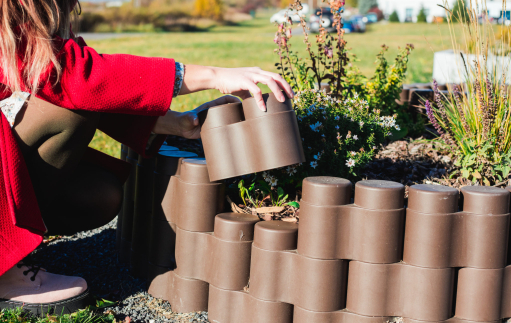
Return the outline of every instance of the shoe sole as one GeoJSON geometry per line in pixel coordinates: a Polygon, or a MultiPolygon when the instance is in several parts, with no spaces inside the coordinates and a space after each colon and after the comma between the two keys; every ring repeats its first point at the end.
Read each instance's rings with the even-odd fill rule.
{"type": "Polygon", "coordinates": [[[43,317],[47,314],[53,315],[54,314],[58,315],[63,314],[70,314],[85,308],[90,305],[93,305],[92,299],[88,289],[84,292],[74,297],[50,303],[42,303],[38,304],[34,303],[27,303],[5,299],[0,299],[0,310],[6,309],[21,308],[25,311],[39,317],[43,317]]]}

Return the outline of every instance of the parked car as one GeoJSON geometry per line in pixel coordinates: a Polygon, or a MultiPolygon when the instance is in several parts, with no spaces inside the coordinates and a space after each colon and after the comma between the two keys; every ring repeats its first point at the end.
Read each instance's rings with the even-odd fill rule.
{"type": "Polygon", "coordinates": [[[323,7],[325,8],[320,8],[315,10],[315,11],[311,16],[309,20],[309,25],[311,32],[319,32],[320,26],[320,21],[322,17],[321,26],[324,28],[328,31],[333,31],[334,29],[333,24],[334,18],[332,13],[329,7],[323,7]]]}
{"type": "Polygon", "coordinates": [[[287,9],[280,10],[280,11],[276,13],[270,18],[270,22],[273,23],[283,23],[288,20],[288,16],[294,22],[300,22],[300,16],[308,14],[309,8],[307,4],[303,4],[302,7],[303,7],[301,11],[297,12],[293,10],[287,9]]]}
{"type": "Polygon", "coordinates": [[[366,24],[370,24],[378,22],[378,17],[376,13],[367,13],[363,18],[364,23],[366,24]]]}
{"type": "MultiPolygon", "coordinates": [[[[322,21],[321,26],[329,32],[335,31],[335,27],[333,26],[334,20],[333,14],[331,12],[330,8],[326,7],[315,10],[313,16],[312,14],[309,21],[309,25],[311,32],[319,32],[320,26],[320,20],[322,16],[322,21]]],[[[366,32],[366,25],[363,20],[363,16],[353,16],[349,19],[343,19],[343,28],[346,33],[357,32],[366,32]]]]}
{"type": "Polygon", "coordinates": [[[351,22],[353,26],[353,31],[357,32],[362,33],[366,31],[366,25],[363,18],[365,17],[358,15],[351,17],[351,22]]]}

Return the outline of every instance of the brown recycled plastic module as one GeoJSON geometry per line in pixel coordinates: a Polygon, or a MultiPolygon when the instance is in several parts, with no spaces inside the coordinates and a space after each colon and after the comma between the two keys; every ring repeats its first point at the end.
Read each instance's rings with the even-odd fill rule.
{"type": "MultiPolygon", "coordinates": [[[[156,157],[153,186],[153,196],[151,201],[152,207],[152,218],[149,239],[150,249],[149,247],[147,281],[150,289],[161,288],[160,284],[160,280],[167,276],[164,275],[175,268],[175,238],[176,224],[168,221],[163,209],[162,204],[166,196],[170,195],[172,191],[169,185],[171,177],[179,174],[181,164],[184,159],[198,157],[195,153],[183,151],[179,151],[175,149],[161,149],[159,153],[156,157]]],[[[156,290],[156,296],[162,293],[156,290]]],[[[171,146],[162,146],[166,148],[171,146]]]]}
{"type": "MultiPolygon", "coordinates": [[[[404,208],[404,186],[398,183],[372,180],[358,182],[355,186],[354,204],[352,200],[352,184],[344,179],[329,177],[309,177],[303,181],[299,224],[277,221],[258,222],[257,215],[223,213],[223,184],[210,181],[209,168],[203,159],[178,160],[167,174],[167,189],[162,185],[157,195],[156,180],[160,168],[156,159],[155,194],[162,201],[159,219],[170,224],[175,233],[176,268],[149,262],[148,271],[151,278],[150,294],[169,300],[175,312],[209,311],[209,321],[217,323],[387,323],[400,316],[403,323],[445,322],[450,323],[500,323],[502,319],[511,317],[511,266],[505,267],[509,237],[509,190],[469,186],[462,189],[463,212],[458,210],[458,190],[440,186],[417,185],[410,188],[406,215],[404,208]],[[181,191],[193,192],[204,204],[182,195],[181,191]]],[[[154,208],[153,220],[157,213],[154,208]]]]}
{"type": "Polygon", "coordinates": [[[204,148],[205,156],[208,162],[210,180],[214,181],[291,165],[301,163],[305,160],[295,112],[294,113],[290,98],[282,103],[275,98],[274,93],[262,95],[267,107],[267,112],[260,111],[254,98],[245,99],[242,103],[228,104],[211,108],[198,113],[201,124],[201,136],[204,148]]]}

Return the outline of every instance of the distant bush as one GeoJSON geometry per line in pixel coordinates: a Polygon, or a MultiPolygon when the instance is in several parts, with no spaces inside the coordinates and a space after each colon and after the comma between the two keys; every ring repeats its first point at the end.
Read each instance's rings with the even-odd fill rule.
{"type": "Polygon", "coordinates": [[[397,11],[393,11],[389,17],[389,22],[400,22],[399,17],[397,13],[397,11]]]}
{"type": "Polygon", "coordinates": [[[417,17],[417,23],[426,23],[427,21],[427,16],[426,16],[424,7],[422,7],[417,17]]]}
{"type": "Polygon", "coordinates": [[[223,6],[221,0],[195,0],[194,15],[198,17],[214,19],[214,20],[221,21],[223,20],[223,6]]]}
{"type": "Polygon", "coordinates": [[[179,6],[173,5],[168,5],[159,1],[154,1],[149,6],[141,7],[134,7],[131,3],[127,3],[120,7],[114,8],[106,8],[102,11],[90,12],[83,12],[79,17],[78,23],[80,32],[123,32],[127,31],[136,32],[147,32],[175,30],[177,25],[180,30],[182,25],[186,31],[186,25],[190,24],[192,7],[181,4],[179,6]]]}

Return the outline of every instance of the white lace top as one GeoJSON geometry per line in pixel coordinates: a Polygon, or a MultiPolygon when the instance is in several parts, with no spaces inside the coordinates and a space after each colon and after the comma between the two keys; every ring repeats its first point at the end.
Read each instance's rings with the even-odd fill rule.
{"type": "MultiPolygon", "coordinates": [[[[11,127],[13,127],[16,117],[19,112],[30,95],[30,93],[24,92],[14,92],[11,96],[1,101],[0,102],[0,109],[5,116],[9,123],[11,127]]],[[[174,86],[173,97],[176,97],[179,93],[181,89],[183,81],[184,73],[184,66],[182,63],[176,62],[176,68],[174,86]]]]}

